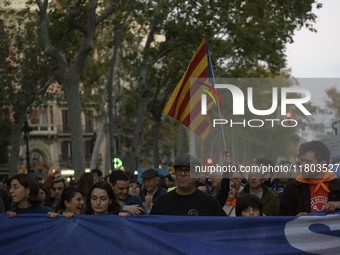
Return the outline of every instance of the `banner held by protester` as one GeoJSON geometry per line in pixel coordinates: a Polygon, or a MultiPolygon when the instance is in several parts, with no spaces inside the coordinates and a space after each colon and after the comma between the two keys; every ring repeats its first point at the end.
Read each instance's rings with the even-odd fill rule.
{"type": "Polygon", "coordinates": [[[340,249],[340,213],[322,216],[284,217],[236,217],[162,216],[146,216],[122,218],[112,215],[95,216],[87,215],[76,216],[70,219],[65,219],[62,215],[55,219],[47,218],[43,215],[18,215],[14,218],[10,218],[5,214],[0,214],[0,254],[45,254],[70,254],[74,255],[99,254],[213,254],[288,254],[338,254],[340,249]]]}

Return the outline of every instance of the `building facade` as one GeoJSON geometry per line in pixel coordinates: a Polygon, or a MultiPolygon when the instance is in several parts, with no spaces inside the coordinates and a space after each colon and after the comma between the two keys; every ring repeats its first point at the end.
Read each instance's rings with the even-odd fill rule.
{"type": "MultiPolygon", "coordinates": [[[[28,124],[31,130],[29,133],[29,157],[30,171],[40,173],[45,176],[53,169],[61,170],[64,169],[70,169],[72,156],[71,149],[71,140],[70,127],[68,119],[68,107],[66,102],[60,94],[56,94],[54,100],[50,100],[40,107],[33,110],[28,119],[28,124]]],[[[86,166],[89,167],[96,137],[97,124],[97,115],[95,107],[89,107],[83,111],[81,116],[84,138],[84,142],[86,166]]],[[[97,167],[106,172],[110,170],[110,166],[105,163],[107,142],[106,136],[100,146],[100,152],[97,159],[97,167]]],[[[23,135],[22,143],[20,147],[20,172],[27,172],[27,145],[23,135]]]]}

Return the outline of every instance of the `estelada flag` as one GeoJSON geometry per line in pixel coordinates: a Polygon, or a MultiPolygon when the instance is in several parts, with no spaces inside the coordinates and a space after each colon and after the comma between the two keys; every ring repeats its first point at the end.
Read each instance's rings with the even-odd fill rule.
{"type": "MultiPolygon", "coordinates": [[[[190,61],[186,71],[177,85],[163,110],[164,113],[178,120],[193,131],[202,138],[206,138],[209,133],[210,124],[209,123],[209,115],[201,115],[201,95],[205,91],[210,94],[206,87],[212,88],[213,74],[211,62],[206,38],[204,38],[190,61]]],[[[209,110],[213,105],[211,98],[208,98],[207,103],[207,109],[209,110]]]]}

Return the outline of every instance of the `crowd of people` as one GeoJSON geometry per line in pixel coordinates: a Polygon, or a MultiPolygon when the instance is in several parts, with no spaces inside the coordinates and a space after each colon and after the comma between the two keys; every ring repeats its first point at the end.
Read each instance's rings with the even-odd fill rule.
{"type": "MultiPolygon", "coordinates": [[[[146,169],[141,175],[142,183],[138,182],[135,178],[124,171],[116,170],[104,177],[101,170],[95,168],[89,173],[84,173],[77,183],[67,184],[60,174],[51,175],[42,183],[29,174],[18,174],[9,179],[6,186],[0,188],[0,213],[7,212],[9,217],[14,217],[18,214],[30,213],[45,214],[51,219],[62,215],[66,218],[70,218],[76,215],[85,214],[101,215],[106,214],[115,214],[123,217],[145,215],[217,216],[274,216],[278,215],[293,216],[299,216],[319,211],[331,212],[340,209],[340,180],[333,171],[312,172],[302,171],[295,179],[266,177],[253,173],[244,178],[239,171],[226,178],[222,177],[211,179],[199,177],[195,178],[191,173],[195,167],[202,164],[193,156],[189,154],[177,158],[173,165],[174,175],[163,176],[154,168],[146,169]]],[[[300,145],[298,153],[299,162],[303,169],[315,165],[328,166],[330,159],[330,151],[321,141],[311,141],[300,145]]],[[[274,163],[265,159],[259,159],[256,164],[269,165],[274,163]]],[[[280,164],[291,164],[283,160],[280,164]]]]}

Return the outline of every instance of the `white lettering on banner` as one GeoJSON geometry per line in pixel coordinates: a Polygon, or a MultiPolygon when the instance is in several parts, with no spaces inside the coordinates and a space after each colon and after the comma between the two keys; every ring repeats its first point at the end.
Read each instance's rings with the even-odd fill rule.
{"type": "Polygon", "coordinates": [[[286,238],[290,245],[297,249],[313,254],[332,255],[339,254],[340,246],[340,238],[335,236],[317,233],[310,230],[310,227],[315,224],[320,224],[328,227],[330,231],[340,231],[339,215],[329,215],[325,216],[305,216],[299,217],[291,221],[287,222],[284,230],[286,238]]]}

